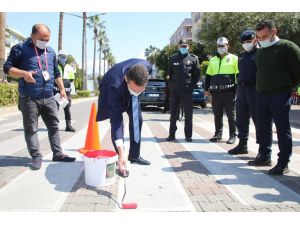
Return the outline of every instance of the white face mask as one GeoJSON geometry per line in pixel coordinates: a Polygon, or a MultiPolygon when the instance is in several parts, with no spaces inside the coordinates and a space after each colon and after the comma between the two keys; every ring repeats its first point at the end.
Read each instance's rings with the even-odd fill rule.
{"type": "Polygon", "coordinates": [[[140,92],[136,92],[131,89],[128,87],[128,89],[131,95],[133,95],[137,97],[138,96],[142,93],[140,92]]]}
{"type": "Polygon", "coordinates": [[[246,51],[248,52],[252,50],[254,46],[253,43],[253,42],[249,43],[246,43],[242,44],[242,46],[245,50],[246,51]]]}
{"type": "Polygon", "coordinates": [[[221,55],[225,54],[227,52],[227,48],[225,47],[221,47],[217,48],[218,53],[221,55]]]}
{"type": "Polygon", "coordinates": [[[262,48],[266,48],[272,46],[274,44],[271,40],[272,34],[271,34],[270,38],[267,39],[263,41],[259,41],[259,43],[262,48]]]}
{"type": "Polygon", "coordinates": [[[36,44],[35,42],[36,47],[38,47],[40,49],[44,49],[48,46],[49,42],[48,41],[44,41],[36,40],[36,44]]]}

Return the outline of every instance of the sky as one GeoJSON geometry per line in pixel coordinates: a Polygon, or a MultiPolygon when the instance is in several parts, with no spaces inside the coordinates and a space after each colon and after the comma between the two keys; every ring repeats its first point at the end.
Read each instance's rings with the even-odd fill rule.
{"type": "MultiPolygon", "coordinates": [[[[144,58],[144,49],[152,45],[161,49],[168,44],[171,36],[185,18],[192,17],[190,12],[175,13],[177,12],[156,13],[144,12],[145,13],[129,12],[118,13],[114,12],[100,16],[105,22],[106,31],[109,41],[111,50],[117,61],[120,62],[129,58],[144,58]]],[[[8,26],[13,28],[25,35],[30,36],[32,25],[36,23],[44,23],[51,29],[51,36],[50,45],[57,52],[58,41],[59,19],[59,12],[54,13],[20,12],[8,12],[6,22],[8,26]]],[[[77,63],[81,66],[82,25],[82,19],[68,14],[64,14],[63,43],[63,49],[75,57],[77,63]]],[[[87,58],[88,74],[92,73],[93,55],[93,30],[87,27],[87,58]]],[[[96,12],[89,12],[86,16],[91,16],[97,14],[96,12]]],[[[97,60],[96,67],[98,73],[98,56],[96,56],[97,60]]],[[[82,15],[82,13],[74,13],[78,15],[82,15]]]]}

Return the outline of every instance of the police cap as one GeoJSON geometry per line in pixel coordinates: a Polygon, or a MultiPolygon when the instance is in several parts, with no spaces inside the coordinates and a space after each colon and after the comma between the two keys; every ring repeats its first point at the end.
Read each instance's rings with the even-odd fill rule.
{"type": "Polygon", "coordinates": [[[249,30],[245,30],[244,33],[243,31],[240,37],[240,42],[247,41],[245,40],[250,40],[254,39],[256,34],[254,30],[248,29],[249,30]]]}
{"type": "Polygon", "coordinates": [[[228,42],[228,41],[226,37],[220,37],[219,39],[218,37],[217,44],[218,45],[225,45],[226,44],[227,46],[228,42]]]}
{"type": "Polygon", "coordinates": [[[189,45],[188,40],[184,39],[182,39],[179,41],[179,45],[182,45],[180,44],[185,45],[189,45]]]}

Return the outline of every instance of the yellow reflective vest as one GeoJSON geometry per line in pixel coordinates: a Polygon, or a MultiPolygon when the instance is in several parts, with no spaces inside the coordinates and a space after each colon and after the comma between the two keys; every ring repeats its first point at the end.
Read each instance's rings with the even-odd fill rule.
{"type": "Polygon", "coordinates": [[[236,83],[236,79],[238,72],[239,74],[238,65],[238,58],[237,56],[230,53],[228,53],[222,58],[219,56],[214,56],[214,57],[210,59],[207,70],[206,69],[206,74],[207,78],[205,81],[209,83],[205,85],[212,91],[215,90],[225,90],[230,89],[234,87],[236,83]]]}
{"type": "Polygon", "coordinates": [[[64,67],[64,69],[62,69],[62,66],[58,64],[58,68],[61,74],[62,79],[74,80],[75,78],[74,71],[73,67],[72,67],[68,64],[67,63],[64,67]]]}

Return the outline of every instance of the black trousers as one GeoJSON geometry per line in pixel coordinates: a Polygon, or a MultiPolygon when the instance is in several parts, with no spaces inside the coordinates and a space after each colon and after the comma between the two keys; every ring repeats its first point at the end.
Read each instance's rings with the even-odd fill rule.
{"type": "Polygon", "coordinates": [[[48,135],[52,152],[53,152],[53,155],[59,155],[62,151],[60,138],[59,131],[59,120],[57,116],[57,111],[56,102],[53,97],[42,99],[35,100],[28,97],[20,97],[20,109],[22,113],[25,138],[30,155],[33,159],[37,158],[42,157],[39,147],[39,141],[37,133],[38,129],[38,118],[40,114],[48,130],[48,135]]]}
{"type": "Polygon", "coordinates": [[[238,138],[241,140],[248,140],[249,136],[249,131],[250,117],[251,117],[255,126],[256,134],[256,140],[258,143],[259,139],[259,132],[257,120],[256,115],[256,90],[255,85],[251,85],[247,86],[238,85],[237,89],[236,110],[236,124],[238,131],[238,138]]]}
{"type": "Polygon", "coordinates": [[[180,108],[180,104],[181,105],[184,111],[185,119],[184,133],[186,138],[191,138],[192,136],[192,125],[193,109],[193,105],[192,92],[188,92],[180,93],[173,91],[171,91],[170,96],[170,121],[169,134],[175,136],[175,133],[177,129],[176,122],[178,118],[180,108]]]}
{"type": "Polygon", "coordinates": [[[212,98],[212,107],[214,115],[215,127],[215,133],[219,135],[223,135],[223,114],[224,108],[228,118],[229,128],[229,136],[236,135],[236,120],[235,116],[236,112],[235,103],[235,90],[228,90],[226,91],[215,91],[211,92],[212,98]]]}
{"type": "Polygon", "coordinates": [[[278,157],[278,162],[284,166],[288,164],[290,157],[292,153],[292,137],[290,125],[289,120],[289,114],[291,103],[291,93],[269,94],[264,94],[257,91],[256,105],[257,117],[259,125],[260,137],[259,154],[266,158],[271,158],[272,134],[272,119],[274,122],[276,127],[277,133],[279,150],[278,157]]]}
{"type": "MultiPolygon", "coordinates": [[[[126,112],[129,118],[129,127],[130,145],[129,153],[128,157],[131,158],[136,158],[140,157],[140,153],[141,139],[141,133],[143,121],[140,104],[138,108],[139,112],[139,125],[140,139],[138,143],[137,144],[134,140],[134,132],[133,121],[132,106],[132,102],[131,100],[127,111],[126,112]]],[[[116,151],[117,152],[118,152],[117,147],[115,143],[115,137],[114,139],[113,134],[111,131],[111,134],[112,142],[116,151]]]]}
{"type": "MultiPolygon", "coordinates": [[[[70,111],[71,105],[71,101],[72,101],[70,92],[66,92],[67,96],[69,102],[67,106],[66,105],[64,109],[65,119],[66,121],[70,121],[71,119],[71,109],[70,111]]],[[[58,111],[59,109],[59,104],[57,103],[58,111]]],[[[54,95],[56,94],[55,92],[54,95]]]]}

